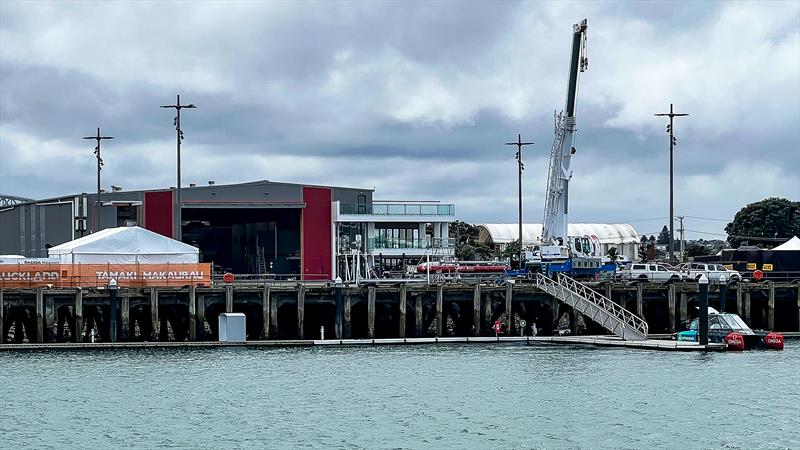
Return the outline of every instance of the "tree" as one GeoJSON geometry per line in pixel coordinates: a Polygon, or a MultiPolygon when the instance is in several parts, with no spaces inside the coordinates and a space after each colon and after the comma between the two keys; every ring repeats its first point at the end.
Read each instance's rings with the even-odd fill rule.
{"type": "Polygon", "coordinates": [[[647,248],[648,244],[645,242],[646,243],[642,243],[639,245],[638,254],[639,259],[644,262],[648,260],[648,255],[647,248]]]}
{"type": "Polygon", "coordinates": [[[619,259],[619,256],[617,252],[617,248],[616,247],[612,247],[607,251],[607,255],[611,262],[614,263],[619,259]]]}
{"type": "Polygon", "coordinates": [[[767,244],[771,246],[781,243],[774,238],[783,238],[787,239],[793,236],[800,235],[800,202],[795,202],[782,198],[771,197],[761,201],[749,204],[736,213],[732,222],[727,224],[725,231],[728,235],[728,241],[732,247],[737,248],[741,245],[752,244],[767,244]],[[768,238],[763,240],[758,238],[768,238]]]}
{"type": "Polygon", "coordinates": [[[688,243],[685,248],[686,254],[690,257],[712,255],[711,249],[704,245],[696,243],[688,243]]]}
{"type": "Polygon", "coordinates": [[[657,245],[658,244],[665,245],[669,244],[670,238],[668,226],[664,225],[656,240],[657,245]]]}
{"type": "Polygon", "coordinates": [[[515,260],[519,258],[520,248],[520,240],[518,239],[507,244],[502,254],[503,257],[513,259],[515,260]]]}
{"type": "Polygon", "coordinates": [[[477,227],[468,223],[459,221],[449,223],[449,236],[455,239],[455,255],[460,260],[486,260],[493,258],[493,250],[488,244],[478,243],[479,232],[477,227]]]}

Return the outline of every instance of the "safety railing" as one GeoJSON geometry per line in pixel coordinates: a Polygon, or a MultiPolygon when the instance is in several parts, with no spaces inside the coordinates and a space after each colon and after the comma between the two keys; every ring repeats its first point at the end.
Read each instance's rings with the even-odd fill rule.
{"type": "Polygon", "coordinates": [[[397,215],[442,216],[455,216],[455,206],[452,204],[428,203],[373,203],[371,204],[339,204],[339,210],[340,214],[348,215],[357,214],[382,215],[397,215]]]}
{"type": "Polygon", "coordinates": [[[396,238],[387,238],[377,237],[367,239],[367,249],[409,249],[413,248],[417,249],[442,248],[453,248],[455,245],[455,239],[449,238],[414,238],[410,239],[396,238]]]}

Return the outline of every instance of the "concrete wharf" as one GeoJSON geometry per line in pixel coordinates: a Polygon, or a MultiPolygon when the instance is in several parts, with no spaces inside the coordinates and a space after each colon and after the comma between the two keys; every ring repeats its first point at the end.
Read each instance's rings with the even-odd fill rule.
{"type": "MultiPolygon", "coordinates": [[[[541,339],[568,325],[574,340],[576,334],[597,335],[605,334],[604,330],[530,283],[519,280],[514,284],[478,283],[428,284],[417,282],[407,282],[335,286],[331,283],[267,283],[260,285],[166,288],[120,288],[117,293],[117,314],[116,323],[118,342],[175,342],[184,345],[188,342],[213,341],[217,339],[217,315],[223,312],[241,312],[247,314],[247,341],[282,344],[319,338],[322,326],[328,339],[349,340],[476,338],[493,338],[492,324],[498,319],[505,324],[504,337],[520,336],[524,320],[526,327],[524,334],[530,334],[530,325],[536,323],[541,339]]],[[[105,289],[7,289],[0,289],[0,344],[21,343],[35,344],[86,343],[96,328],[100,342],[111,343],[110,324],[110,292],[105,289]]],[[[659,284],[606,282],[586,284],[649,322],[650,334],[671,333],[684,328],[697,304],[698,288],[696,283],[659,284]]],[[[729,287],[711,286],[710,305],[719,309],[723,291],[727,311],[736,312],[753,328],[787,332],[800,331],[800,283],[740,283],[729,287]]]]}

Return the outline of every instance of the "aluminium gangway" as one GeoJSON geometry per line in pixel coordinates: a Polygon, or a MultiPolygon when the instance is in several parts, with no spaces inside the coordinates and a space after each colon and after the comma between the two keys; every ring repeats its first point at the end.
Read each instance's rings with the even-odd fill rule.
{"type": "Polygon", "coordinates": [[[573,309],[599,324],[611,333],[625,340],[647,340],[648,326],[646,321],[611,300],[572,278],[560,273],[554,279],[537,272],[534,276],[535,285],[540,289],[572,307],[573,309]]]}

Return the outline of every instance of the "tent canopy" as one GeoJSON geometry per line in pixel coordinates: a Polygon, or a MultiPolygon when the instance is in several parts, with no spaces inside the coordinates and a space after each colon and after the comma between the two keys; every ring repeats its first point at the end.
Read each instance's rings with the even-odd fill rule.
{"type": "Polygon", "coordinates": [[[114,264],[124,264],[141,263],[145,264],[184,263],[199,263],[199,250],[195,247],[161,235],[143,228],[134,226],[105,229],[72,241],[67,242],[49,249],[49,257],[60,259],[61,263],[114,264]]]}
{"type": "MultiPolygon", "coordinates": [[[[596,236],[601,244],[616,244],[639,243],[639,236],[634,227],[629,224],[604,224],[582,223],[568,223],[568,233],[570,237],[579,236],[596,236]]],[[[506,244],[518,240],[518,224],[479,224],[479,241],[497,244],[506,244]]],[[[532,245],[541,242],[542,224],[536,223],[523,224],[523,245],[532,245]]]]}
{"type": "Polygon", "coordinates": [[[776,251],[795,251],[800,250],[800,240],[797,236],[793,236],[792,238],[780,245],[772,249],[776,251]]]}

